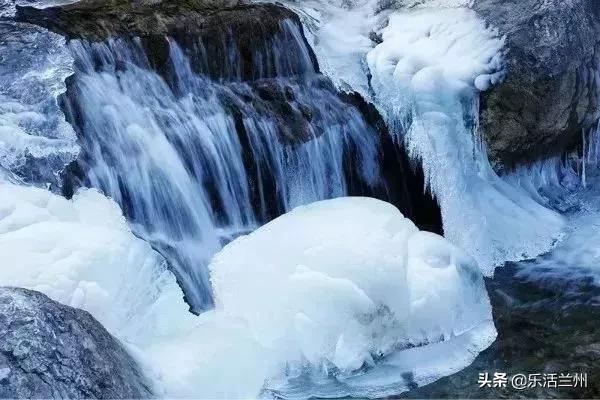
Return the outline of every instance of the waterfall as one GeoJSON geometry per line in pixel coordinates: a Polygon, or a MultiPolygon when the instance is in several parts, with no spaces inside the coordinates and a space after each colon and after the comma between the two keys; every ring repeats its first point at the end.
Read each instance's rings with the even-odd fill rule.
{"type": "Polygon", "coordinates": [[[148,241],[169,260],[193,310],[198,311],[212,306],[209,277],[205,267],[214,253],[226,242],[297,206],[318,200],[348,195],[353,184],[373,188],[381,185],[379,138],[357,108],[343,101],[328,80],[317,72],[298,25],[284,20],[280,32],[269,42],[256,45],[256,53],[250,57],[252,68],[242,67],[235,43],[226,43],[216,52],[227,57],[216,58],[210,43],[195,42],[185,47],[167,38],[168,61],[158,69],[141,39],[110,39],[104,42],[70,40],[69,47],[75,61],[76,72],[63,99],[63,105],[69,120],[77,130],[83,153],[71,177],[78,175],[84,185],[99,188],[121,205],[136,234],[148,241]]]}

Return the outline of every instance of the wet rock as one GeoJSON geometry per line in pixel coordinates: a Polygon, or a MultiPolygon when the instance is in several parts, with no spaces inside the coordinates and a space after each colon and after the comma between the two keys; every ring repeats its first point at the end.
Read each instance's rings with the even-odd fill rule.
{"type": "Polygon", "coordinates": [[[582,129],[587,129],[598,118],[598,84],[600,33],[600,2],[592,0],[476,0],[474,6],[477,12],[506,36],[508,76],[506,80],[483,95],[482,104],[481,125],[487,141],[491,158],[498,170],[510,168],[518,164],[564,152],[580,144],[582,129]]]}
{"type": "Polygon", "coordinates": [[[102,41],[110,38],[139,39],[152,66],[168,78],[170,65],[169,60],[169,40],[175,40],[183,49],[192,62],[195,72],[204,74],[216,79],[235,80],[245,80],[296,75],[317,70],[316,58],[299,47],[297,38],[291,37],[285,24],[294,24],[302,31],[298,16],[287,8],[273,4],[248,4],[235,0],[183,0],[154,2],[138,2],[126,0],[84,0],[73,4],[40,9],[32,7],[17,7],[16,20],[38,25],[72,39],[83,39],[91,41],[102,41]],[[285,49],[285,58],[282,63],[280,52],[285,49]]]}
{"type": "Polygon", "coordinates": [[[596,378],[600,373],[598,358],[600,332],[597,328],[597,322],[600,317],[600,308],[595,300],[598,296],[600,289],[592,283],[578,288],[576,295],[564,287],[565,276],[557,275],[548,279],[524,279],[517,276],[521,268],[531,268],[530,261],[525,261],[520,264],[509,263],[497,269],[493,279],[485,279],[492,306],[495,326],[498,332],[498,338],[490,347],[481,353],[470,366],[454,374],[400,396],[413,399],[435,398],[483,399],[550,398],[571,399],[597,398],[600,393],[600,383],[596,378]],[[557,374],[576,374],[587,374],[587,386],[566,385],[557,387],[537,384],[522,388],[513,387],[511,378],[517,374],[524,374],[529,379],[529,374],[557,374]],[[492,380],[495,372],[506,373],[509,379],[506,386],[479,386],[479,375],[487,372],[492,380]],[[505,302],[505,294],[516,300],[511,305],[505,302]]]}
{"type": "Polygon", "coordinates": [[[87,312],[60,304],[37,292],[19,288],[0,287],[0,398],[147,398],[152,396],[149,384],[141,373],[136,363],[117,340],[113,337],[87,312]]]}

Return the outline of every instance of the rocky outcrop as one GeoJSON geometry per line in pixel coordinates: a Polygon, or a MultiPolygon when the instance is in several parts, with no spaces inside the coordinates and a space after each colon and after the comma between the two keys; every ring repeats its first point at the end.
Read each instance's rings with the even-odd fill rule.
{"type": "Polygon", "coordinates": [[[87,312],[63,305],[38,292],[17,288],[0,287],[0,398],[152,398],[150,387],[134,360],[130,357],[120,343],[113,337],[87,312]]]}
{"type": "Polygon", "coordinates": [[[482,100],[481,126],[487,141],[491,158],[498,170],[509,169],[517,164],[571,150],[581,142],[582,129],[588,128],[598,117],[600,26],[600,1],[591,0],[475,0],[474,9],[506,37],[508,75],[504,82],[484,94],[482,100]]]}
{"type": "Polygon", "coordinates": [[[169,74],[169,45],[167,37],[176,41],[191,59],[196,72],[208,75],[216,79],[230,79],[244,80],[295,74],[318,69],[316,59],[312,54],[307,65],[306,54],[298,47],[296,38],[289,36],[285,23],[295,24],[301,29],[297,15],[285,7],[273,4],[247,4],[234,0],[185,0],[146,2],[126,0],[84,0],[77,3],[42,9],[31,7],[17,7],[16,20],[38,25],[72,39],[83,39],[91,41],[101,41],[111,38],[139,38],[147,56],[153,67],[165,75],[169,74]],[[278,53],[278,48],[286,48],[286,55],[278,53]],[[281,56],[286,58],[285,65],[281,65],[281,56]]]}

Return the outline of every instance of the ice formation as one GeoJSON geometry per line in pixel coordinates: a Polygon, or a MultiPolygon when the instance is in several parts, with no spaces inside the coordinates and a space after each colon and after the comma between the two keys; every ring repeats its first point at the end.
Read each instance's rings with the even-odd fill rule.
{"type": "Polygon", "coordinates": [[[368,54],[369,67],[373,75],[372,83],[377,99],[399,140],[404,140],[413,156],[421,160],[430,184],[441,206],[446,237],[476,258],[486,274],[491,274],[494,267],[508,260],[516,260],[536,255],[549,248],[560,234],[564,222],[557,214],[539,204],[524,191],[501,180],[490,167],[484,146],[477,137],[478,101],[479,91],[485,90],[500,80],[503,74],[501,60],[502,41],[473,11],[463,8],[441,10],[425,8],[393,14],[382,34],[384,41],[368,54]]]}
{"type": "Polygon", "coordinates": [[[518,278],[540,282],[542,286],[552,289],[576,299],[583,293],[595,293],[594,287],[600,287],[600,235],[598,234],[600,226],[600,196],[597,188],[600,181],[600,176],[597,169],[591,169],[588,173],[588,187],[578,186],[565,202],[564,195],[564,187],[550,186],[550,189],[563,194],[560,200],[568,220],[565,238],[550,252],[529,262],[524,267],[519,269],[516,275],[518,278]]]}
{"type": "Polygon", "coordinates": [[[444,239],[431,233],[421,232],[392,205],[369,198],[339,198],[299,207],[244,237],[236,239],[215,256],[210,267],[218,313],[244,322],[253,336],[273,358],[277,371],[284,371],[268,381],[267,388],[291,397],[328,396],[382,396],[405,391],[410,384],[401,377],[410,371],[420,385],[465,366],[495,338],[490,307],[481,275],[474,261],[444,239]],[[430,346],[437,348],[429,357],[430,346]]]}
{"type": "Polygon", "coordinates": [[[280,391],[287,390],[305,365],[324,379],[333,379],[337,385],[306,387],[317,394],[328,390],[372,396],[406,390],[400,374],[404,371],[414,372],[417,383],[424,383],[464,366],[495,337],[489,304],[481,276],[472,260],[439,236],[421,232],[392,206],[374,199],[346,198],[321,202],[302,207],[229,244],[216,258],[211,266],[218,308],[197,317],[189,313],[181,292],[162,257],[131,233],[116,203],[94,190],[81,191],[70,201],[41,189],[0,183],[0,251],[2,255],[1,284],[36,289],[61,302],[87,310],[127,345],[154,381],[157,395],[170,397],[245,398],[258,396],[267,381],[267,388],[280,391]],[[382,384],[379,365],[394,369],[393,380],[382,384]],[[421,366],[414,357],[425,360],[421,366]]]}
{"type": "Polygon", "coordinates": [[[560,235],[565,222],[557,214],[538,203],[539,197],[498,177],[489,165],[484,144],[478,134],[479,94],[502,79],[504,73],[502,61],[503,39],[469,8],[471,2],[467,0],[434,0],[383,2],[366,0],[345,2],[287,2],[303,12],[305,24],[312,35],[313,46],[325,73],[331,76],[341,89],[357,91],[378,106],[397,141],[406,145],[412,157],[422,163],[430,186],[439,201],[442,211],[445,236],[477,260],[485,274],[490,275],[495,267],[509,260],[516,260],[537,255],[551,247],[560,235]]]}
{"type": "Polygon", "coordinates": [[[3,61],[0,71],[0,166],[13,172],[27,181],[41,185],[48,184],[59,184],[58,173],[77,156],[79,149],[77,145],[74,131],[66,121],[57,101],[57,96],[65,90],[64,79],[72,73],[72,60],[65,44],[65,39],[58,35],[32,25],[9,22],[0,22],[0,33],[5,40],[0,44],[0,57],[3,61]]]}

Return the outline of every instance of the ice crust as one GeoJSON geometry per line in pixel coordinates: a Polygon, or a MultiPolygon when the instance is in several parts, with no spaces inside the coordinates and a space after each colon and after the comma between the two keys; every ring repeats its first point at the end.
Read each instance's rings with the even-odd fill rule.
{"type": "Polygon", "coordinates": [[[333,389],[335,396],[381,396],[406,390],[408,385],[401,376],[406,371],[419,376],[422,371],[418,355],[409,363],[402,363],[413,352],[425,354],[430,344],[439,344],[437,366],[430,371],[429,377],[465,366],[463,358],[459,364],[443,350],[456,338],[478,329],[488,332],[471,338],[460,345],[468,364],[476,354],[491,343],[495,336],[489,303],[481,275],[474,261],[443,238],[427,232],[421,232],[392,205],[369,198],[339,198],[299,207],[244,237],[236,239],[215,256],[210,267],[218,312],[245,322],[253,336],[271,355],[278,371],[287,371],[270,379],[267,388],[291,397],[328,396],[333,389]],[[295,387],[298,380],[304,381],[300,388],[295,387]]]}
{"type": "Polygon", "coordinates": [[[4,61],[0,67],[0,166],[13,172],[24,180],[41,186],[49,184],[59,185],[59,174],[65,166],[77,157],[79,150],[73,129],[66,121],[56,98],[67,89],[63,80],[73,73],[72,60],[63,37],[33,25],[0,21],[0,34],[4,39],[0,45],[0,57],[4,61]]]}
{"type": "Polygon", "coordinates": [[[398,143],[405,144],[411,156],[423,165],[427,181],[441,206],[445,236],[476,259],[485,275],[492,275],[495,267],[507,261],[533,257],[548,250],[561,235],[565,221],[557,214],[538,202],[540,196],[501,178],[491,168],[478,126],[480,93],[501,81],[506,73],[503,63],[504,39],[469,7],[472,2],[467,0],[428,0],[383,2],[371,0],[313,2],[309,0],[285,3],[303,13],[305,25],[324,72],[330,76],[341,90],[357,91],[377,106],[398,143]]]}
{"type": "Polygon", "coordinates": [[[438,235],[421,232],[390,204],[367,198],[340,198],[300,207],[226,246],[211,264],[217,309],[198,316],[190,314],[179,289],[163,258],[148,245],[131,233],[116,203],[94,190],[82,190],[70,201],[41,189],[0,183],[0,283],[39,290],[58,301],[87,310],[126,345],[143,366],[155,384],[156,394],[165,397],[248,398],[275,391],[294,397],[335,391],[336,395],[352,394],[370,397],[407,390],[401,372],[413,372],[423,383],[466,365],[495,338],[490,307],[481,276],[474,261],[438,235]],[[293,381],[308,374],[311,378],[303,393],[293,390],[293,381]],[[409,360],[420,359],[423,351],[424,365],[409,360]]]}

